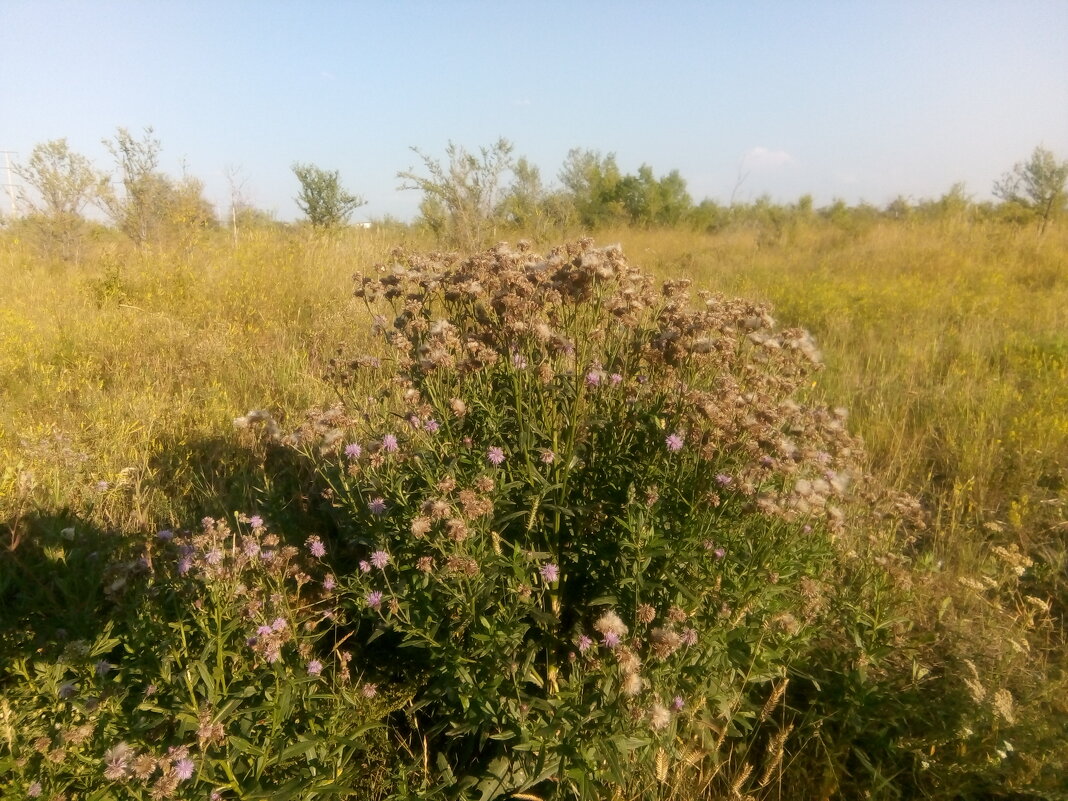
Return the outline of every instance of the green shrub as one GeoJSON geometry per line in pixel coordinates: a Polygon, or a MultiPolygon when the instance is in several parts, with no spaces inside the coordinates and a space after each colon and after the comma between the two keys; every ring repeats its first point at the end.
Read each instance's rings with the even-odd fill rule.
{"type": "Polygon", "coordinates": [[[456,793],[476,785],[482,798],[529,790],[552,780],[563,796],[594,797],[639,775],[697,762],[723,789],[768,783],[778,770],[785,731],[754,730],[773,687],[804,657],[822,611],[844,517],[846,487],[857,474],[858,445],[846,432],[843,412],[805,406],[797,398],[820,355],[802,330],[777,331],[765,307],[703,293],[691,309],[685,280],[656,287],[615,248],[595,249],[587,240],[542,255],[502,246],[472,258],[403,255],[356,291],[372,305],[387,348],[351,359],[355,386],[384,384],[387,392],[320,415],[294,436],[324,483],[340,535],[339,592],[344,609],[362,622],[353,633],[381,680],[412,693],[409,737],[424,750],[437,782],[456,793]]]}
{"type": "Polygon", "coordinates": [[[74,639],[37,648],[31,657],[14,659],[1,674],[5,739],[0,748],[0,795],[8,797],[260,799],[373,797],[384,781],[381,724],[388,703],[350,671],[351,653],[327,635],[333,632],[332,577],[317,557],[326,553],[319,538],[309,538],[304,555],[265,528],[261,519],[240,517],[237,529],[209,517],[193,535],[162,532],[133,558],[113,561],[102,578],[107,622],[92,640],[74,639]]]}

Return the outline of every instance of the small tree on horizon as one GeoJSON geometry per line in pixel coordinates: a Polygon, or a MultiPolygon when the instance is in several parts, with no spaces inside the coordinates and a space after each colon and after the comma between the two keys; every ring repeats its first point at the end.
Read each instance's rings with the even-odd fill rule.
{"type": "Polygon", "coordinates": [[[88,158],[70,149],[66,139],[61,138],[36,145],[25,163],[15,164],[13,171],[35,194],[20,188],[19,199],[30,212],[28,219],[32,225],[39,248],[46,258],[58,257],[66,261],[77,260],[86,223],[83,213],[88,205],[100,203],[107,184],[107,176],[95,169],[88,158]]]}
{"type": "Polygon", "coordinates": [[[1029,160],[1018,163],[994,185],[993,194],[1008,203],[1012,203],[1029,210],[1041,220],[1040,231],[1044,231],[1053,218],[1063,211],[1067,199],[1066,186],[1068,179],[1068,161],[1058,162],[1052,152],[1040,146],[1035,148],[1029,160]]]}
{"type": "Polygon", "coordinates": [[[366,204],[362,197],[348,193],[341,185],[339,171],[325,170],[311,164],[293,163],[292,169],[300,184],[300,190],[295,199],[299,208],[307,217],[309,222],[316,228],[332,228],[346,223],[355,209],[366,204]]]}
{"type": "MultiPolygon", "coordinates": [[[[503,179],[510,173],[514,175],[513,145],[508,139],[501,138],[491,146],[480,148],[477,155],[450,141],[447,146],[445,163],[431,157],[414,147],[410,149],[422,159],[427,175],[420,175],[412,169],[398,173],[397,177],[402,180],[401,189],[421,191],[424,196],[419,208],[422,221],[438,236],[448,243],[466,250],[475,250],[487,244],[495,235],[497,225],[502,222],[501,206],[507,194],[503,179]]],[[[528,169],[527,180],[532,183],[533,178],[528,169]]]]}

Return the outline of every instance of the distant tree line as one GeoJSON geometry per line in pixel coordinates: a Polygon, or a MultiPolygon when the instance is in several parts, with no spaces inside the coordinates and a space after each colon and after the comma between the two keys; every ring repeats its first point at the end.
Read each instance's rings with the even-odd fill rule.
{"type": "MultiPolygon", "coordinates": [[[[1058,161],[1052,152],[1040,146],[993,185],[993,193],[1000,202],[974,203],[959,183],[938,199],[914,201],[900,197],[881,208],[863,203],[851,206],[840,200],[817,210],[809,194],[790,204],[776,203],[767,195],[750,202],[722,204],[709,198],[695,203],[677,169],[658,176],[650,165],[642,164],[635,173],[624,173],[614,155],[586,149],[570,150],[553,186],[545,183],[538,167],[515,155],[513,144],[504,138],[473,153],[450,141],[441,160],[412,147],[422,164],[397,173],[401,188],[422,193],[416,225],[428,229],[446,246],[470,249],[516,234],[544,239],[581,230],[593,231],[610,226],[683,227],[714,233],[730,228],[754,227],[767,237],[777,235],[802,222],[823,220],[849,229],[876,220],[995,218],[1019,225],[1037,223],[1041,232],[1066,211],[1068,161],[1058,161]]],[[[177,179],[159,170],[160,143],[150,127],[138,138],[122,127],[104,143],[113,160],[113,171],[98,170],[88,158],[71,150],[65,138],[39,144],[14,170],[24,185],[18,197],[25,214],[20,221],[47,260],[77,261],[91,225],[85,215],[90,206],[98,208],[116,229],[141,248],[165,244],[191,245],[202,233],[220,227],[214,207],[204,198],[202,182],[186,174],[177,179]]],[[[339,173],[310,164],[296,163],[291,167],[299,186],[295,199],[309,225],[320,230],[344,226],[365,200],[343,188],[339,173]]],[[[240,198],[231,176],[231,207],[227,220],[237,238],[238,229],[273,222],[271,215],[255,209],[240,198]]]]}

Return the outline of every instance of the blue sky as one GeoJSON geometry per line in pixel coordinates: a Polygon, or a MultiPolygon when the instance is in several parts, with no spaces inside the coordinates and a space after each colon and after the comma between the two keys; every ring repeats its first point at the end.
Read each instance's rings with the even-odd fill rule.
{"type": "Polygon", "coordinates": [[[648,162],[659,175],[678,168],[695,198],[751,200],[765,193],[786,202],[810,192],[821,205],[837,197],[883,204],[898,196],[936,198],[960,180],[977,199],[987,198],[993,181],[1041,144],[1068,159],[1068,3],[1063,0],[840,2],[555,2],[548,0],[477,2],[64,2],[0,0],[0,148],[25,159],[34,144],[62,136],[101,167],[111,167],[101,141],[121,125],[136,131],[152,125],[163,146],[163,169],[176,175],[184,168],[205,182],[208,196],[223,209],[228,202],[226,168],[238,169],[246,198],[284,219],[295,218],[293,161],[339,170],[346,187],[369,200],[359,216],[411,218],[418,204],[417,193],[398,191],[397,172],[419,164],[410,146],[439,157],[450,140],[472,149],[505,136],[553,182],[571,147],[614,153],[628,173],[648,162]]]}

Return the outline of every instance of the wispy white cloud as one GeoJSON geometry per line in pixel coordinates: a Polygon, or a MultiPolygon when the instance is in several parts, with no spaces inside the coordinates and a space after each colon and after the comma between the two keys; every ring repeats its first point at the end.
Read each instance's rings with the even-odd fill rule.
{"type": "Polygon", "coordinates": [[[774,168],[783,166],[794,162],[794,158],[787,152],[783,150],[774,150],[761,146],[756,146],[748,150],[743,157],[744,166],[750,168],[774,168]]]}

